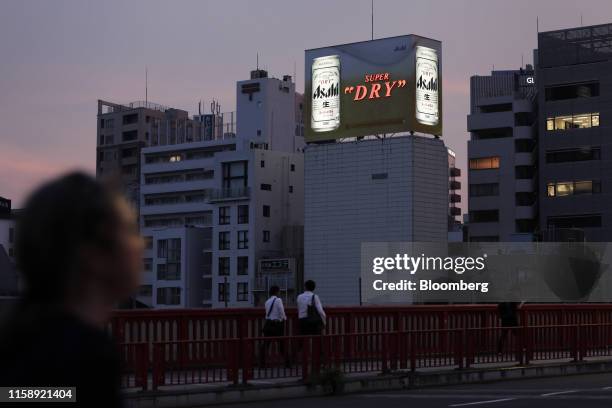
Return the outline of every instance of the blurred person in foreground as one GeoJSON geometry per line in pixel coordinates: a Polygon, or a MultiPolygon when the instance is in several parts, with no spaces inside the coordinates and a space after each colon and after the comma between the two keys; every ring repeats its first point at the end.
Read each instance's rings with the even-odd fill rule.
{"type": "Polygon", "coordinates": [[[76,404],[67,402],[66,406],[91,406],[118,407],[122,405],[120,394],[120,361],[117,349],[106,328],[112,310],[118,302],[128,297],[138,286],[142,269],[143,242],[138,232],[134,211],[118,192],[86,175],[79,173],[72,173],[43,185],[30,196],[20,218],[16,233],[16,249],[17,265],[23,277],[25,286],[22,298],[9,317],[0,324],[0,386],[20,387],[33,386],[64,386],[76,387],[76,404]]]}

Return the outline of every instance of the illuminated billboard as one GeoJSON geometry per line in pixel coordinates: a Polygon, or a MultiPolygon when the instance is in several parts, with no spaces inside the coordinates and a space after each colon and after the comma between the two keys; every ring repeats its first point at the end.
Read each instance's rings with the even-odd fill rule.
{"type": "Polygon", "coordinates": [[[411,131],[435,135],[442,135],[441,42],[413,35],[407,35],[382,39],[307,50],[305,57],[305,114],[306,142],[315,142],[370,135],[387,134],[411,131]]]}

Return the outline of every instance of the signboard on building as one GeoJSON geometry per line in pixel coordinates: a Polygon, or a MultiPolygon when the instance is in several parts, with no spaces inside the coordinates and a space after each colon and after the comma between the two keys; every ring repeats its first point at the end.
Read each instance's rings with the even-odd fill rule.
{"type": "Polygon", "coordinates": [[[370,135],[411,131],[437,135],[442,135],[442,112],[441,41],[411,35],[407,35],[382,39],[307,50],[305,58],[305,130],[306,142],[315,142],[370,135]]]}

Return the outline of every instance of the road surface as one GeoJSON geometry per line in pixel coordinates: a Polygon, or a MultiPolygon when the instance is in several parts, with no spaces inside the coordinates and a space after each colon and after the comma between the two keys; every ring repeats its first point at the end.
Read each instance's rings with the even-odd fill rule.
{"type": "Polygon", "coordinates": [[[415,390],[395,391],[314,398],[284,400],[237,404],[229,407],[240,408],[322,408],[328,407],[339,408],[360,408],[364,407],[387,408],[404,408],[408,407],[427,408],[455,407],[500,408],[555,408],[576,407],[581,408],[612,407],[612,374],[602,374],[570,376],[541,379],[506,381],[491,383],[429,388],[415,390]]]}

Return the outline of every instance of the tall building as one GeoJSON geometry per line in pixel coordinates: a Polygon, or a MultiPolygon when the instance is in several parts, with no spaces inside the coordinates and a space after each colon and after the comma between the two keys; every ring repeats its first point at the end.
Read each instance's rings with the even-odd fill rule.
{"type": "Polygon", "coordinates": [[[135,208],[139,208],[140,191],[141,149],[147,146],[168,145],[193,141],[214,140],[234,135],[233,114],[222,114],[218,113],[200,114],[190,119],[187,111],[167,107],[150,102],[134,102],[125,105],[98,100],[96,173],[98,177],[114,176],[120,179],[126,197],[133,203],[135,208]]]}
{"type": "Polygon", "coordinates": [[[281,79],[269,78],[264,70],[252,71],[251,79],[237,83],[237,131],[235,135],[225,132],[223,137],[196,141],[184,140],[142,148],[140,216],[142,231],[148,242],[145,261],[145,278],[137,300],[154,307],[204,307],[249,306],[260,303],[270,285],[278,281],[280,274],[285,280],[285,294],[295,290],[303,262],[303,252],[287,243],[301,242],[303,219],[303,137],[301,132],[300,97],[289,75],[281,79]],[[287,265],[279,270],[269,265],[287,265]]]}
{"type": "Polygon", "coordinates": [[[327,304],[340,305],[355,305],[360,303],[361,244],[367,242],[446,242],[448,235],[449,205],[449,166],[447,149],[441,139],[409,135],[380,139],[369,139],[332,143],[307,145],[305,156],[305,278],[317,281],[317,292],[327,304]]]}
{"type": "Polygon", "coordinates": [[[612,237],[612,209],[610,205],[612,194],[612,145],[608,141],[612,128],[612,32],[612,24],[606,24],[539,33],[536,66],[537,71],[539,118],[539,170],[540,226],[545,239],[559,239],[559,234],[568,229],[580,229],[587,241],[610,241],[612,237]]]}
{"type": "Polygon", "coordinates": [[[468,208],[469,212],[468,241],[532,241],[537,227],[537,140],[536,93],[533,68],[529,65],[524,69],[509,71],[493,71],[487,76],[472,76],[470,82],[470,113],[467,119],[467,127],[471,137],[468,143],[468,208]]]}

